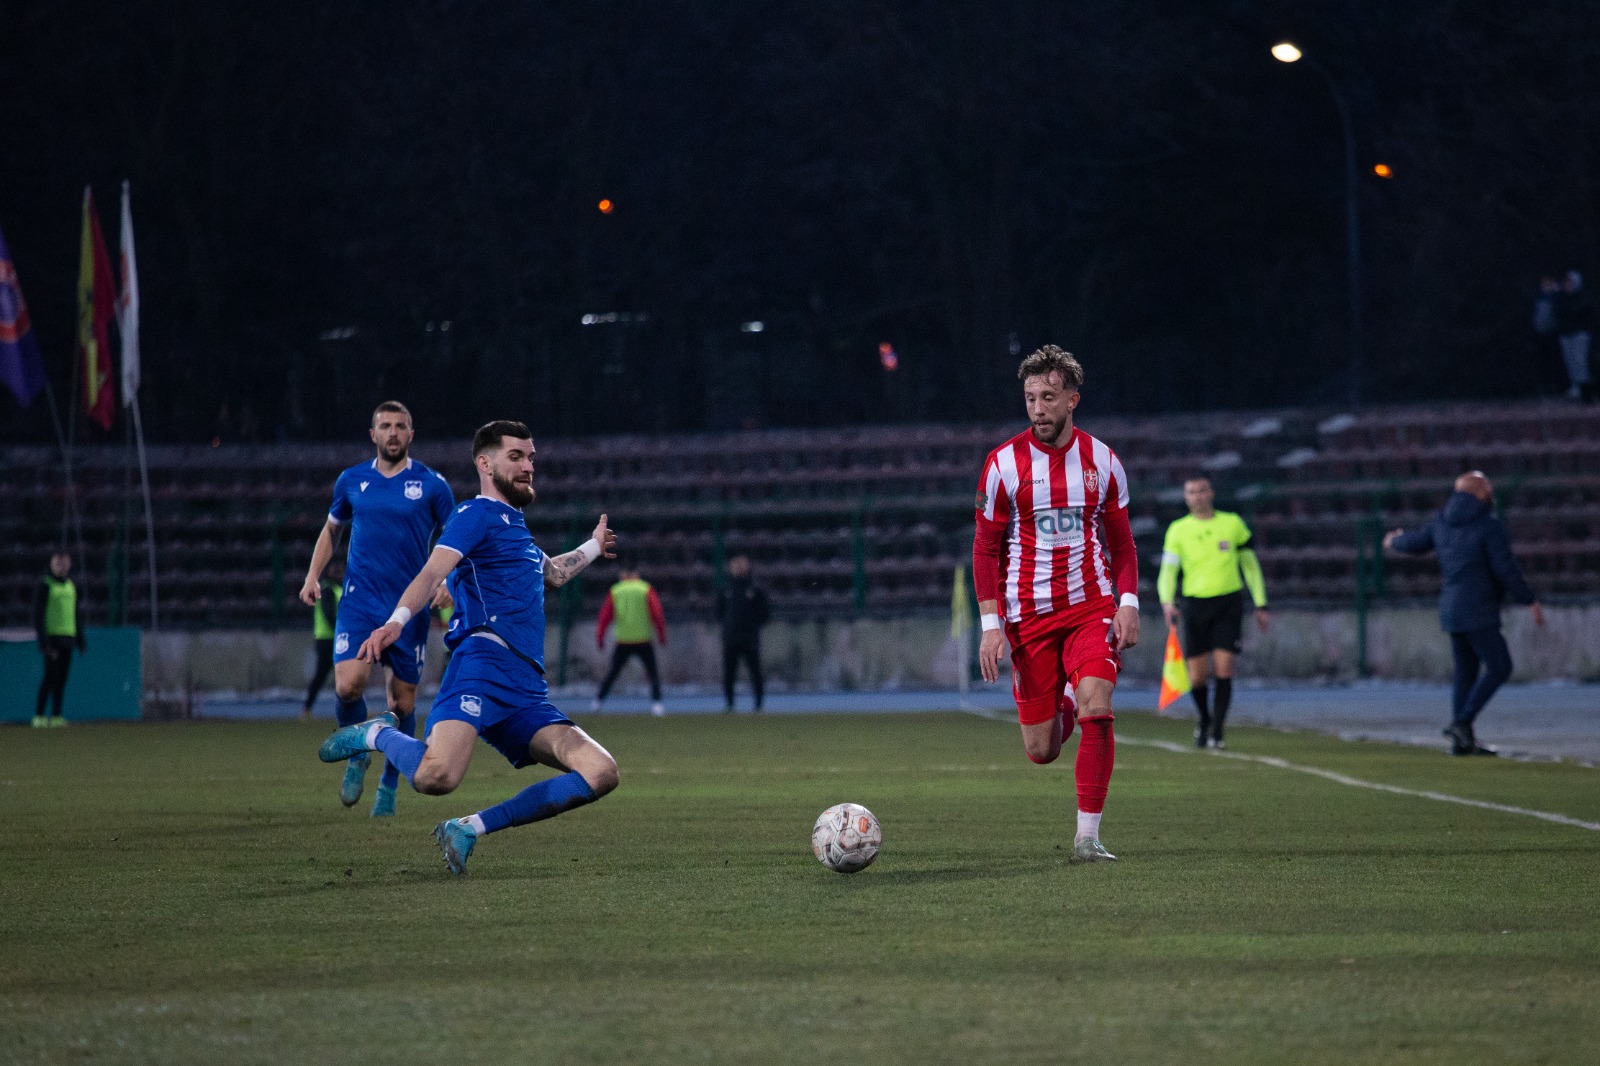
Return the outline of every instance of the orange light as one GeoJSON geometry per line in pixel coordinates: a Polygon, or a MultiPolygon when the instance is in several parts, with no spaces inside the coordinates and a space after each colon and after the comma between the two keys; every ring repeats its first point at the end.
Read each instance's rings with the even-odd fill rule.
{"type": "Polygon", "coordinates": [[[1373,171],[1378,177],[1387,179],[1393,177],[1393,170],[1389,165],[1382,163],[1378,163],[1373,167],[1373,171]]]}
{"type": "Polygon", "coordinates": [[[597,205],[599,210],[603,214],[611,214],[614,209],[614,203],[609,199],[601,199],[597,205]]]}

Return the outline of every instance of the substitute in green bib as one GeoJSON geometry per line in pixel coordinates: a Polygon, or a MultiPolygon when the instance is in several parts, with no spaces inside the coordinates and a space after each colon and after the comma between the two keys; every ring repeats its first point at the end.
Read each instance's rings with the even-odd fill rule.
{"type": "Polygon", "coordinates": [[[643,579],[636,565],[622,565],[620,572],[621,580],[612,586],[601,608],[596,631],[597,647],[603,648],[607,629],[615,626],[615,647],[610,668],[591,704],[591,710],[598,712],[621,671],[629,659],[636,656],[641,660],[649,680],[651,692],[651,714],[664,717],[665,711],[654,645],[657,638],[664,648],[667,642],[666,624],[660,599],[651,585],[643,579]]]}
{"type": "Polygon", "coordinates": [[[313,608],[313,635],[316,658],[314,670],[300,714],[301,721],[311,721],[312,708],[333,667],[335,635],[338,603],[342,597],[344,568],[342,560],[332,560],[319,581],[321,594],[313,608]]]}
{"type": "Polygon", "coordinates": [[[33,611],[36,636],[44,661],[44,673],[37,695],[33,727],[58,727],[66,724],[62,714],[64,693],[74,648],[81,654],[87,651],[77,587],[70,577],[72,558],[68,552],[57,552],[51,556],[48,574],[44,575],[35,591],[33,611]],[[52,705],[52,713],[46,714],[47,701],[52,705]]]}
{"type": "Polygon", "coordinates": [[[1199,747],[1224,747],[1224,724],[1230,706],[1236,658],[1240,651],[1243,610],[1241,590],[1247,586],[1256,607],[1256,623],[1263,632],[1268,627],[1267,600],[1261,567],[1251,545],[1251,532],[1238,514],[1214,509],[1214,490],[1208,478],[1200,477],[1185,481],[1184,498],[1190,514],[1174,522],[1166,532],[1157,589],[1168,628],[1182,624],[1181,637],[1198,715],[1195,743],[1199,747]],[[1207,681],[1215,676],[1215,701],[1207,681]]]}

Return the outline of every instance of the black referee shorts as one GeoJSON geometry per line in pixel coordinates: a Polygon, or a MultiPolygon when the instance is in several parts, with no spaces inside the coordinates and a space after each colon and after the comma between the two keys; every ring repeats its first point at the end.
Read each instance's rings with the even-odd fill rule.
{"type": "Polygon", "coordinates": [[[1235,654],[1240,653],[1243,613],[1243,599],[1239,591],[1216,597],[1203,598],[1185,597],[1181,602],[1182,642],[1185,658],[1193,658],[1218,649],[1235,654]]]}

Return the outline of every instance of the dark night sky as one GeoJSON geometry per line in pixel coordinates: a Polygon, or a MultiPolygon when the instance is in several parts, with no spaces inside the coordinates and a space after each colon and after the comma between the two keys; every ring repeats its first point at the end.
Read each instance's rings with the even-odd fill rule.
{"type": "MultiPolygon", "coordinates": [[[[1114,0],[1002,3],[476,3],[56,3],[0,3],[0,78],[8,134],[0,143],[0,216],[57,389],[69,383],[81,186],[92,181],[114,255],[118,182],[133,181],[145,319],[146,427],[154,440],[340,438],[359,431],[375,399],[406,399],[429,434],[462,434],[489,417],[527,417],[542,434],[903,420],[987,420],[1015,413],[1014,352],[1051,340],[1078,352],[1088,368],[1088,410],[1151,411],[1329,402],[1348,392],[1343,147],[1331,93],[1313,70],[1274,63],[1269,44],[1288,35],[1332,72],[1349,104],[1359,145],[1368,398],[1395,400],[1553,392],[1558,364],[1528,332],[1531,287],[1539,272],[1595,267],[1600,10],[1594,3],[1114,0]],[[903,369],[887,376],[875,364],[879,341],[895,343],[903,369]],[[581,315],[614,311],[646,320],[584,327],[581,315]]],[[[22,412],[0,397],[0,440],[49,440],[43,402],[22,412]]]]}

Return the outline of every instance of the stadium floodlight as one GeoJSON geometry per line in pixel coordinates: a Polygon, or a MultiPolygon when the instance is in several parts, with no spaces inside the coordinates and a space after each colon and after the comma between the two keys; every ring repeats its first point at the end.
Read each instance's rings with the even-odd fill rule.
{"type": "Polygon", "coordinates": [[[760,333],[764,331],[765,326],[763,321],[756,320],[754,321],[748,321],[741,324],[741,332],[750,333],[760,333]]]}
{"type": "Polygon", "coordinates": [[[1281,41],[1269,49],[1274,58],[1287,65],[1305,59],[1305,65],[1315,71],[1328,88],[1338,113],[1343,136],[1345,153],[1347,283],[1349,304],[1349,401],[1358,405],[1362,399],[1364,368],[1364,342],[1358,195],[1356,148],[1350,109],[1337,79],[1327,67],[1288,41],[1281,41]]]}

